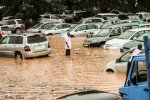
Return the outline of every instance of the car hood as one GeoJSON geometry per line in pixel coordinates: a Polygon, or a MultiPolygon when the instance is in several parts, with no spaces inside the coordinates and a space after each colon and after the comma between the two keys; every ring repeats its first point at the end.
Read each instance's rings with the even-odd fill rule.
{"type": "Polygon", "coordinates": [[[103,41],[107,41],[108,37],[93,37],[91,38],[87,38],[85,41],[91,42],[96,41],[98,42],[103,41]]]}
{"type": "Polygon", "coordinates": [[[59,100],[119,100],[120,98],[120,97],[114,94],[106,92],[95,90],[91,91],[86,91],[70,94],[56,99],[59,100]]]}
{"type": "Polygon", "coordinates": [[[27,32],[38,32],[40,30],[38,29],[31,28],[27,29],[27,32]]]}
{"type": "Polygon", "coordinates": [[[110,40],[106,42],[106,45],[112,45],[121,46],[126,43],[130,41],[131,40],[120,39],[117,38],[110,40]]]}
{"type": "Polygon", "coordinates": [[[110,62],[106,65],[105,70],[112,69],[114,71],[115,71],[114,68],[114,67],[116,63],[116,61],[112,61],[110,62]]]}
{"type": "Polygon", "coordinates": [[[129,49],[135,47],[139,44],[142,44],[143,46],[144,42],[136,41],[131,41],[126,43],[123,45],[123,48],[128,48],[129,49]]]}

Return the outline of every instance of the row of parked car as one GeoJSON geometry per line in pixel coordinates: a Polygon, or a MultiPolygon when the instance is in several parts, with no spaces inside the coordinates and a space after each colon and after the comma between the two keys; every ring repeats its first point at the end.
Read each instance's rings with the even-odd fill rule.
{"type": "MultiPolygon", "coordinates": [[[[119,20],[114,13],[105,13],[101,14],[98,14],[97,17],[92,17],[84,18],[77,23],[69,24],[71,23],[65,23],[64,20],[60,19],[54,15],[50,14],[41,15],[40,20],[37,24],[30,28],[25,31],[25,26],[22,20],[20,19],[8,18],[4,18],[0,23],[0,36],[3,37],[0,42],[1,46],[0,48],[4,48],[0,51],[3,54],[8,54],[18,59],[19,58],[21,59],[31,57],[40,56],[42,55],[47,56],[50,52],[50,45],[48,41],[45,36],[53,35],[58,34],[61,36],[65,36],[68,32],[71,34],[71,37],[77,37],[81,36],[88,37],[83,43],[83,46],[88,47],[97,46],[107,48],[114,48],[119,47],[121,51],[124,51],[123,45],[128,42],[135,40],[137,40],[142,34],[147,33],[150,29],[144,27],[150,27],[150,24],[148,23],[141,24],[142,19],[141,21],[138,16],[134,15],[128,15],[128,18],[130,18],[130,21],[129,19],[119,20]],[[31,44],[30,42],[31,38],[33,40],[31,44]],[[16,34],[11,34],[11,33],[15,33],[16,34]],[[8,34],[10,35],[5,35],[8,34]]],[[[126,46],[125,49],[127,49],[126,46]]]]}

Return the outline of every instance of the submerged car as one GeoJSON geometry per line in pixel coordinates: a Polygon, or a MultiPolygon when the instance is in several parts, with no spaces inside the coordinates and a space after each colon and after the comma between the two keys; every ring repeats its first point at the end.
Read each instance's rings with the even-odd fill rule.
{"type": "Polygon", "coordinates": [[[128,52],[125,52],[122,56],[115,60],[108,63],[105,67],[105,71],[108,72],[115,72],[126,73],[127,69],[127,63],[129,60],[131,56],[131,52],[130,51],[126,51],[128,52]]]}
{"type": "Polygon", "coordinates": [[[150,38],[150,33],[149,32],[142,35],[138,38],[136,40],[125,43],[121,49],[120,47],[120,51],[123,52],[127,51],[135,47],[139,44],[141,44],[144,48],[144,41],[143,37],[145,36],[149,36],[147,37],[150,38]]]}
{"type": "Polygon", "coordinates": [[[95,47],[95,46],[99,47],[105,44],[105,42],[114,38],[116,38],[124,32],[128,30],[133,28],[137,28],[139,27],[137,23],[128,23],[124,24],[120,24],[107,26],[103,28],[100,29],[98,34],[94,37],[88,38],[84,40],[83,46],[88,47],[95,47]]]}
{"type": "Polygon", "coordinates": [[[37,24],[30,28],[25,31],[30,32],[34,33],[33,32],[37,33],[40,32],[41,29],[47,29],[47,28],[52,26],[52,25],[56,23],[60,23],[61,22],[54,21],[52,22],[38,22],[37,24]]]}
{"type": "Polygon", "coordinates": [[[94,90],[86,90],[88,91],[76,92],[78,93],[68,94],[68,95],[57,98],[57,100],[122,100],[121,97],[118,96],[118,95],[111,93],[102,91],[94,90]]]}
{"type": "Polygon", "coordinates": [[[76,25],[67,30],[64,34],[68,33],[69,32],[72,38],[73,37],[84,36],[88,36],[86,35],[88,34],[92,31],[95,31],[101,27],[97,24],[79,24],[77,25],[76,25]]]}
{"type": "Polygon", "coordinates": [[[122,34],[117,38],[115,38],[106,42],[104,46],[105,49],[118,49],[122,48],[125,43],[135,40],[139,37],[145,33],[150,32],[150,28],[139,28],[137,29],[132,29],[127,31],[122,34]]]}
{"type": "Polygon", "coordinates": [[[23,34],[12,34],[4,36],[0,41],[0,55],[2,56],[15,57],[17,59],[21,59],[35,57],[44,56],[48,56],[50,53],[50,49],[51,51],[50,45],[46,37],[42,34],[39,34],[25,33],[23,34]]]}
{"type": "Polygon", "coordinates": [[[66,23],[55,23],[57,24],[53,24],[48,27],[44,29],[40,29],[40,31],[46,35],[49,35],[60,34],[67,31],[71,26],[70,24],[66,23]]]}
{"type": "Polygon", "coordinates": [[[1,25],[5,25],[6,26],[10,28],[8,29],[10,29],[12,33],[19,33],[24,32],[25,28],[25,25],[24,25],[22,20],[20,19],[5,19],[7,20],[2,20],[0,23],[1,25]]]}

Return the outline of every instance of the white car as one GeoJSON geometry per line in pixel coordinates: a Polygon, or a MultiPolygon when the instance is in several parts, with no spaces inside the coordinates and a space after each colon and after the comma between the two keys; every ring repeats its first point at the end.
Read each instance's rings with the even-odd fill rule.
{"type": "Polygon", "coordinates": [[[36,33],[40,31],[42,29],[46,29],[51,26],[51,25],[55,23],[60,23],[58,22],[54,22],[56,21],[52,22],[38,22],[37,24],[30,28],[25,31],[29,32],[33,32],[36,33]]]}
{"type": "Polygon", "coordinates": [[[5,35],[11,34],[12,33],[10,29],[8,28],[10,27],[4,26],[0,26],[0,38],[1,38],[5,35]]]}
{"type": "Polygon", "coordinates": [[[46,35],[50,35],[59,34],[66,32],[71,26],[70,24],[66,23],[56,23],[58,24],[53,24],[49,27],[46,29],[41,29],[40,31],[46,35]]]}
{"type": "Polygon", "coordinates": [[[97,31],[95,30],[99,29],[100,26],[97,24],[78,24],[80,25],[76,25],[67,30],[66,33],[63,34],[65,34],[69,32],[71,36],[71,37],[84,36],[88,36],[86,35],[93,31],[97,31]]]}
{"type": "Polygon", "coordinates": [[[105,67],[105,71],[110,72],[115,72],[126,73],[127,69],[127,63],[131,56],[131,54],[128,50],[127,52],[122,55],[122,56],[115,60],[108,63],[105,67]]]}
{"type": "Polygon", "coordinates": [[[61,19],[56,16],[52,14],[43,14],[45,15],[40,15],[40,21],[45,21],[45,22],[49,21],[49,22],[53,21],[64,22],[64,19],[61,19]]]}
{"type": "Polygon", "coordinates": [[[124,44],[130,41],[132,41],[136,39],[143,34],[147,32],[150,32],[150,28],[139,28],[137,29],[132,29],[127,31],[122,34],[117,38],[115,38],[106,42],[104,46],[105,49],[119,49],[119,51],[121,47],[122,48],[124,44]]]}

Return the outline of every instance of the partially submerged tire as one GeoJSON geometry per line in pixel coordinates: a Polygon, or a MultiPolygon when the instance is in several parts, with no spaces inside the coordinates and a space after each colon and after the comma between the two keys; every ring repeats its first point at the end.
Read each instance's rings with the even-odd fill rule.
{"type": "Polygon", "coordinates": [[[20,52],[16,52],[15,55],[15,59],[20,60],[24,59],[23,58],[22,54],[20,52]]]}

